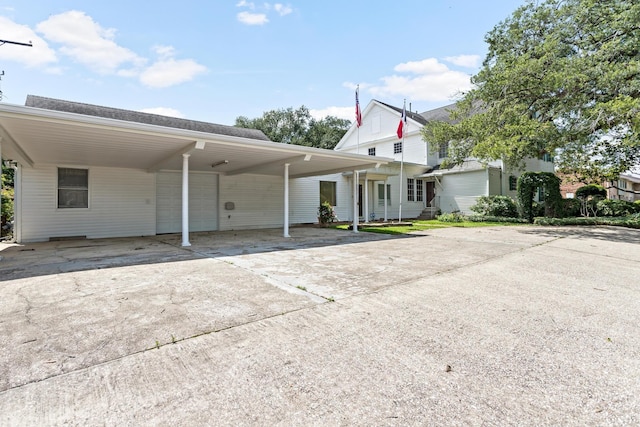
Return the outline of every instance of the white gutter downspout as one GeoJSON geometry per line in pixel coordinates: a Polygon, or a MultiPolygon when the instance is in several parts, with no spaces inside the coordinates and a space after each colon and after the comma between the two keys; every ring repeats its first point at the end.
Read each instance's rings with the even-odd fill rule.
{"type": "Polygon", "coordinates": [[[358,233],[358,183],[359,185],[358,171],[354,169],[353,174],[353,232],[358,233]]]}
{"type": "Polygon", "coordinates": [[[182,246],[185,247],[191,246],[189,239],[189,160],[190,154],[187,153],[183,154],[182,183],[182,246]]]}
{"type": "Polygon", "coordinates": [[[289,168],[290,164],[285,162],[284,167],[284,230],[283,234],[285,238],[290,238],[289,231],[289,168]]]}

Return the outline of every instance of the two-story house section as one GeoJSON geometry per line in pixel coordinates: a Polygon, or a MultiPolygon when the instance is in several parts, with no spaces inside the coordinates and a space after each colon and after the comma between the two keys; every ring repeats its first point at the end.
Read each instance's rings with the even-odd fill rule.
{"type": "Polygon", "coordinates": [[[540,171],[553,172],[554,168],[551,156],[542,154],[539,159],[528,159],[521,170],[508,170],[500,159],[485,164],[471,158],[461,165],[445,169],[441,164],[447,156],[446,146],[441,150],[433,150],[429,143],[424,141],[420,131],[427,122],[434,120],[449,120],[449,114],[454,104],[421,113],[406,111],[407,121],[403,139],[399,139],[397,132],[403,109],[377,100],[371,100],[362,113],[362,123],[359,127],[354,123],[334,149],[340,152],[392,158],[394,162],[375,168],[359,171],[357,187],[353,181],[353,172],[296,180],[294,185],[299,194],[291,216],[299,222],[313,222],[312,206],[316,209],[322,201],[327,200],[333,205],[340,220],[352,221],[356,205],[358,217],[363,221],[383,219],[393,220],[432,217],[438,212],[469,212],[479,196],[494,195],[507,195],[515,198],[517,178],[525,171],[540,171]],[[354,194],[358,203],[353,202],[354,194]]]}

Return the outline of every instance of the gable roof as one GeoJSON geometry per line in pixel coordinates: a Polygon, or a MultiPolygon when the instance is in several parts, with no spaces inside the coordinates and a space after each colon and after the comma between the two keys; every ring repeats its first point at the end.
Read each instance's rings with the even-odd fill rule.
{"type": "Polygon", "coordinates": [[[269,141],[271,140],[260,130],[243,128],[184,119],[167,116],[109,107],[69,101],[50,98],[32,95],[28,95],[24,106],[44,109],[85,115],[146,124],[201,132],[222,135],[269,141]]]}

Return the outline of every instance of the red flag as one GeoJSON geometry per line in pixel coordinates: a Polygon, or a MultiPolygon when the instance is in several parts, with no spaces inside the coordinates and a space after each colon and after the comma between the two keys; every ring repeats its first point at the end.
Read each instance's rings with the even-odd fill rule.
{"type": "Polygon", "coordinates": [[[403,106],[402,114],[400,120],[397,130],[397,135],[399,139],[402,139],[403,137],[404,132],[404,128],[407,122],[406,113],[406,100],[403,106]]]}
{"type": "Polygon", "coordinates": [[[362,119],[360,107],[359,102],[359,86],[356,90],[355,98],[356,102],[355,112],[356,120],[356,124],[359,128],[362,124],[362,119]]]}

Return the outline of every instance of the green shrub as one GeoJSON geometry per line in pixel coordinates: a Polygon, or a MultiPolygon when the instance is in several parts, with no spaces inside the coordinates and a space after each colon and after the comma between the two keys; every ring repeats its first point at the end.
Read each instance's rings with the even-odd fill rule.
{"type": "Polygon", "coordinates": [[[437,220],[443,222],[462,222],[465,220],[465,216],[459,212],[454,212],[450,213],[445,213],[441,214],[436,217],[437,220]]]}
{"type": "Polygon", "coordinates": [[[577,217],[581,215],[581,200],[574,198],[570,199],[563,199],[562,208],[562,217],[577,217]]]}
{"type": "Polygon", "coordinates": [[[480,215],[499,217],[517,218],[519,216],[515,201],[510,196],[495,195],[490,196],[481,196],[477,199],[476,204],[469,208],[480,215]]]}
{"type": "Polygon", "coordinates": [[[596,205],[597,209],[597,214],[600,216],[616,217],[627,216],[632,214],[638,212],[637,208],[636,206],[640,207],[640,205],[635,205],[634,203],[624,200],[605,199],[597,201],[596,205]]]}
{"type": "Polygon", "coordinates": [[[318,214],[318,219],[320,224],[325,224],[335,222],[337,218],[333,208],[329,202],[325,201],[319,206],[317,214],[318,214]]]}
{"type": "Polygon", "coordinates": [[[468,215],[464,218],[468,221],[473,222],[493,222],[516,223],[521,223],[528,224],[529,222],[528,220],[523,218],[507,217],[499,217],[484,215],[468,215]]]}
{"type": "Polygon", "coordinates": [[[585,217],[563,218],[554,218],[542,217],[534,219],[534,224],[538,225],[555,226],[578,225],[584,226],[587,225],[597,225],[620,226],[629,228],[640,229],[640,214],[634,214],[623,217],[585,217]]]}
{"type": "Polygon", "coordinates": [[[584,186],[577,189],[575,194],[577,198],[581,199],[585,199],[591,196],[596,196],[607,197],[607,193],[605,188],[599,185],[594,184],[590,184],[584,186]]]}

